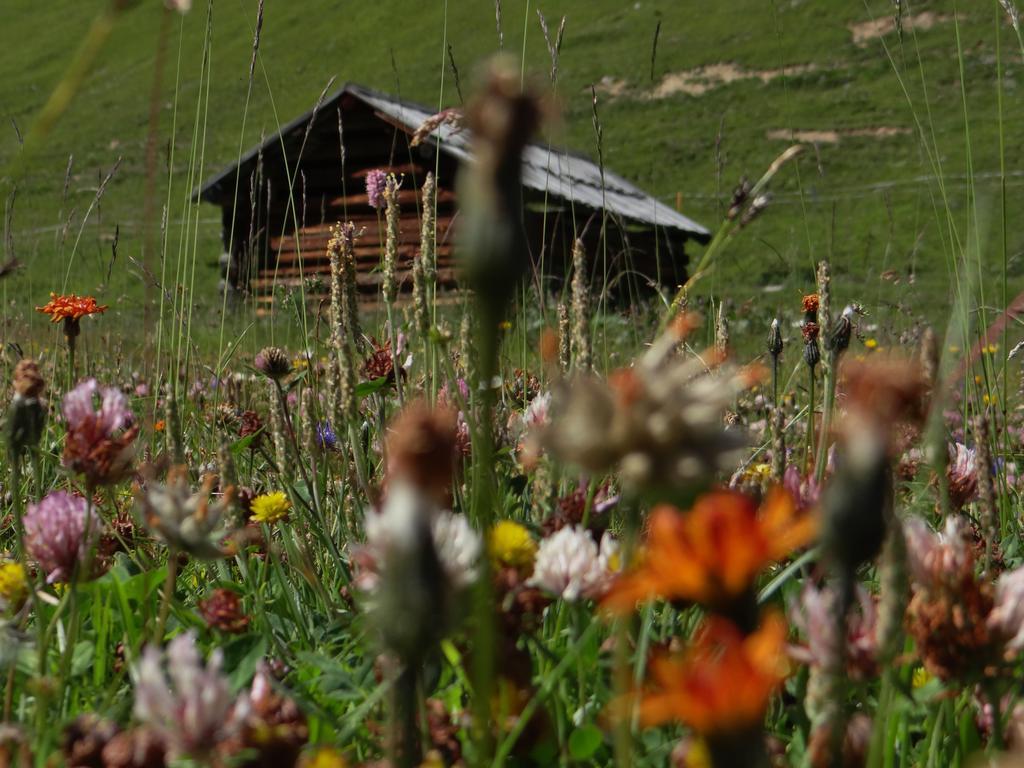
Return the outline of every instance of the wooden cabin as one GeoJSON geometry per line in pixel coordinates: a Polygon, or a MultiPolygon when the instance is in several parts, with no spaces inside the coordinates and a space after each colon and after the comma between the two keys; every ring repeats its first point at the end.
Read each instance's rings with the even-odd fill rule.
{"type": "MultiPolygon", "coordinates": [[[[221,258],[222,275],[232,289],[254,296],[260,307],[269,307],[276,289],[304,287],[313,301],[322,297],[329,272],[326,250],[331,224],[351,219],[363,232],[357,248],[360,297],[376,301],[381,277],[379,266],[384,235],[383,212],[370,208],[364,184],[370,170],[381,169],[402,176],[400,242],[397,275],[405,292],[411,289],[411,264],[419,245],[420,188],[428,171],[437,172],[437,248],[439,289],[458,289],[454,257],[454,231],[458,225],[455,179],[459,164],[470,159],[470,134],[444,121],[414,147],[412,136],[434,114],[433,110],[349,83],[243,156],[241,161],[208,180],[195,192],[201,200],[221,206],[225,252],[221,258]]],[[[676,210],[659,202],[616,174],[579,155],[538,143],[528,146],[523,157],[524,210],[536,283],[546,289],[566,277],[573,238],[583,238],[596,279],[605,277],[619,285],[676,285],[685,278],[687,240],[707,241],[710,232],[676,210]]]]}

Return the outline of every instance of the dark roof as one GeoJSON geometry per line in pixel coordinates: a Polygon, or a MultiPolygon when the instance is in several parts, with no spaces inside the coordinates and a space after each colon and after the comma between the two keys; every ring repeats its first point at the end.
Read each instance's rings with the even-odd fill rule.
{"type": "MultiPolygon", "coordinates": [[[[699,240],[707,240],[711,234],[707,229],[649,195],[620,176],[582,156],[562,149],[535,143],[528,145],[523,155],[522,183],[527,187],[562,199],[571,204],[577,203],[598,210],[605,209],[623,218],[663,228],[675,229],[699,240]]],[[[233,184],[236,171],[255,162],[259,154],[280,146],[283,139],[303,133],[318,110],[330,107],[346,96],[359,100],[411,134],[435,113],[424,106],[399,99],[367,87],[348,83],[325,99],[321,105],[286,124],[279,132],[242,155],[241,160],[209,179],[195,192],[196,196],[209,202],[216,202],[223,196],[225,181],[233,184]]],[[[426,138],[442,152],[462,160],[470,160],[470,133],[443,123],[426,138]]]]}

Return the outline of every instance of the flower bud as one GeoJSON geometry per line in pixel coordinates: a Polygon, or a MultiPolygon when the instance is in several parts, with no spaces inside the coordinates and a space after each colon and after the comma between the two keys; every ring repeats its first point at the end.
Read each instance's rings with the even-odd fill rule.
{"type": "Polygon", "coordinates": [[[830,351],[837,355],[845,351],[849,345],[852,333],[852,317],[854,310],[849,306],[844,309],[842,314],[830,330],[827,340],[827,344],[830,351]]]}
{"type": "Polygon", "coordinates": [[[783,340],[781,332],[780,323],[778,318],[773,318],[770,328],[767,341],[767,347],[769,354],[773,357],[777,357],[783,352],[783,340]]]}

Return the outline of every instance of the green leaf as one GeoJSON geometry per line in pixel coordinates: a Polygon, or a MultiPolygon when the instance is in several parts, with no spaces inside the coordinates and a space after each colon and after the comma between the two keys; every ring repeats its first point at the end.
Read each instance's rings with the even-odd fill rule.
{"type": "Polygon", "coordinates": [[[247,435],[232,443],[229,449],[233,455],[237,456],[246,450],[249,449],[254,439],[259,436],[263,430],[262,428],[254,433],[247,435]]]}
{"type": "Polygon", "coordinates": [[[358,384],[355,389],[355,394],[357,398],[361,399],[373,394],[381,389],[387,384],[387,377],[378,377],[378,378],[358,384]]]}
{"type": "Polygon", "coordinates": [[[71,665],[71,676],[76,677],[90,670],[93,660],[95,652],[95,647],[92,641],[80,641],[75,646],[72,654],[71,665]]]}
{"type": "Polygon", "coordinates": [[[232,691],[236,693],[240,690],[252,679],[259,661],[266,655],[269,643],[267,638],[254,635],[247,635],[233,641],[224,647],[224,660],[226,668],[234,668],[229,675],[229,681],[232,691]]]}
{"type": "Polygon", "coordinates": [[[586,724],[574,730],[570,735],[568,743],[570,754],[574,760],[581,761],[589,759],[603,744],[603,735],[600,729],[592,724],[586,724]]]}

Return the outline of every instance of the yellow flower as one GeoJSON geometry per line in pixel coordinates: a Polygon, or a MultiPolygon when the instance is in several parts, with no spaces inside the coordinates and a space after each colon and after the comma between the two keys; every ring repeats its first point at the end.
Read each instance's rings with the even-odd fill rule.
{"type": "Polygon", "coordinates": [[[998,345],[994,344],[990,344],[983,349],[987,354],[994,355],[998,350],[998,345]]]}
{"type": "Polygon", "coordinates": [[[257,496],[251,503],[251,515],[250,520],[257,523],[274,524],[286,518],[291,508],[291,504],[284,492],[279,491],[257,496]]]}
{"type": "Polygon", "coordinates": [[[303,768],[346,768],[347,764],[344,758],[339,751],[331,747],[321,746],[305,758],[301,764],[303,768]]]}
{"type": "Polygon", "coordinates": [[[997,401],[995,397],[990,397],[990,395],[986,393],[983,396],[982,400],[985,405],[993,404],[997,401]]]}
{"type": "Polygon", "coordinates": [[[771,481],[771,465],[766,463],[760,463],[748,465],[742,473],[742,483],[759,484],[763,484],[771,481]]]}
{"type": "Polygon", "coordinates": [[[0,564],[0,597],[5,607],[13,611],[20,609],[28,595],[28,588],[25,568],[19,563],[7,561],[0,564]]]}
{"type": "Polygon", "coordinates": [[[974,379],[975,383],[979,385],[983,383],[983,379],[981,375],[975,375],[974,379]]]}
{"type": "Polygon", "coordinates": [[[495,524],[490,531],[488,540],[491,557],[496,566],[502,566],[520,568],[532,565],[537,551],[537,545],[530,535],[529,531],[522,525],[510,520],[502,520],[495,524]]]}
{"type": "Polygon", "coordinates": [[[710,753],[706,742],[703,738],[695,737],[689,741],[688,748],[685,756],[683,765],[687,768],[712,768],[710,753]]]}
{"type": "Polygon", "coordinates": [[[864,345],[867,349],[872,350],[876,349],[878,347],[878,343],[876,339],[872,338],[869,338],[864,341],[864,345]]]}
{"type": "Polygon", "coordinates": [[[512,326],[511,322],[507,320],[499,322],[499,329],[505,331],[510,330],[512,326]]]}
{"type": "Polygon", "coordinates": [[[932,679],[931,674],[923,667],[918,667],[913,671],[912,678],[912,686],[915,690],[921,688],[928,684],[932,679]]]}

